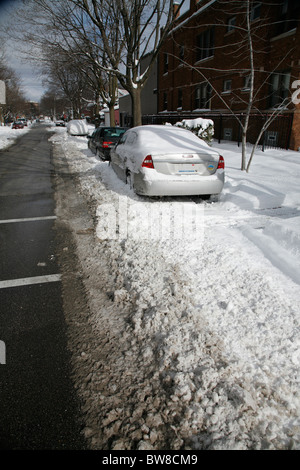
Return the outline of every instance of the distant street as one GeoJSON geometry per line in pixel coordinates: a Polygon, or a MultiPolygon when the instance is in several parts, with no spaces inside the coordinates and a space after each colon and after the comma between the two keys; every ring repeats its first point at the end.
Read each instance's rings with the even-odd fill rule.
{"type": "Polygon", "coordinates": [[[51,144],[47,141],[51,134],[41,125],[34,127],[15,144],[8,149],[0,151],[0,258],[1,262],[0,279],[0,341],[5,344],[6,355],[5,364],[0,364],[0,449],[84,449],[84,443],[80,433],[79,407],[70,377],[69,353],[67,346],[59,267],[57,262],[54,225],[55,219],[52,182],[53,168],[51,161],[51,144]]]}

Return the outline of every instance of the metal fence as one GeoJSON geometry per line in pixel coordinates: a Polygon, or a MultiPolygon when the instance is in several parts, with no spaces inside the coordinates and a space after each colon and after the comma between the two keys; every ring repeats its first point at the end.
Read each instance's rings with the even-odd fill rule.
{"type": "MultiPolygon", "coordinates": [[[[242,130],[239,121],[243,123],[245,119],[245,113],[239,113],[234,115],[227,113],[215,113],[211,112],[198,114],[194,113],[176,114],[178,113],[166,113],[155,115],[144,115],[142,118],[142,124],[163,124],[167,122],[173,125],[184,119],[194,119],[198,117],[210,119],[214,122],[214,137],[220,143],[223,141],[235,141],[239,146],[242,138],[242,130]]],[[[289,149],[291,136],[293,117],[293,113],[283,113],[278,115],[266,130],[262,136],[259,143],[263,150],[267,148],[278,148],[289,149]]],[[[268,113],[254,114],[250,115],[249,125],[247,133],[247,142],[254,144],[264,124],[270,115],[268,113]]],[[[127,125],[132,126],[132,119],[129,115],[127,125]]]]}

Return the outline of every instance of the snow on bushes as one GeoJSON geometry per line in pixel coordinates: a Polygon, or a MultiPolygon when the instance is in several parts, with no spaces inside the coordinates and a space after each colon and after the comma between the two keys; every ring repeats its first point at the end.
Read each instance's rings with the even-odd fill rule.
{"type": "Polygon", "coordinates": [[[175,126],[184,128],[192,131],[196,135],[207,143],[211,144],[213,138],[214,132],[214,123],[211,119],[198,118],[194,119],[187,120],[185,119],[176,123],[175,126]]]}

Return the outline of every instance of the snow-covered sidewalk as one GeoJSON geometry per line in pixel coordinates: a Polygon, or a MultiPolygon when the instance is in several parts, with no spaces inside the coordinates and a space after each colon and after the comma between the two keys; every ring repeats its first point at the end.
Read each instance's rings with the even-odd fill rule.
{"type": "Polygon", "coordinates": [[[150,199],[139,197],[118,179],[107,162],[101,162],[88,150],[86,138],[68,136],[65,129],[57,129],[51,140],[55,147],[62,150],[80,193],[96,207],[94,215],[97,219],[94,247],[78,248],[91,308],[95,347],[99,346],[97,354],[86,343],[80,359],[82,366],[91,368],[89,379],[77,387],[86,401],[86,434],[93,449],[300,449],[299,388],[300,340],[299,322],[300,318],[300,200],[299,195],[300,153],[276,150],[257,151],[249,174],[240,171],[240,150],[235,144],[225,143],[215,146],[225,158],[226,183],[219,202],[206,202],[196,198],[174,198],[150,199]],[[103,289],[107,295],[104,301],[103,289]]]}

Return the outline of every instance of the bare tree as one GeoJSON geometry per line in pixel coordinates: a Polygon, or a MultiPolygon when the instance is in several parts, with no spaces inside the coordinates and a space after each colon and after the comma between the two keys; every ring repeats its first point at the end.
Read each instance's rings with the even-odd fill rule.
{"type": "Polygon", "coordinates": [[[0,80],[4,81],[6,85],[6,104],[2,106],[4,120],[10,120],[14,119],[16,115],[24,113],[26,108],[26,101],[23,93],[21,87],[21,81],[13,69],[7,66],[5,62],[5,57],[4,54],[0,60],[0,80]]]}
{"type": "MultiPolygon", "coordinates": [[[[124,89],[128,91],[132,99],[133,117],[134,125],[141,125],[141,91],[145,84],[162,45],[174,22],[173,5],[173,0],[117,0],[113,2],[106,0],[71,0],[73,4],[81,8],[96,27],[100,33],[105,54],[106,54],[108,67],[102,67],[110,74],[114,74],[124,89]],[[152,52],[151,59],[145,71],[140,73],[142,58],[150,51],[152,52]]],[[[183,4],[184,0],[179,3],[183,4]]]]}
{"type": "Polygon", "coordinates": [[[56,88],[55,84],[50,86],[48,90],[45,91],[40,100],[39,106],[40,114],[44,115],[49,116],[63,117],[67,110],[70,105],[69,100],[65,97],[60,88],[56,88]]]}
{"type": "MultiPolygon", "coordinates": [[[[84,12],[70,0],[23,0],[23,7],[18,9],[14,18],[15,28],[8,28],[7,32],[14,40],[18,40],[19,45],[24,57],[40,69],[42,75],[54,80],[60,84],[73,104],[74,110],[78,109],[78,103],[74,104],[83,82],[92,90],[98,110],[100,101],[110,109],[111,120],[114,124],[114,109],[117,99],[117,81],[114,74],[110,72],[100,33],[84,12]],[[27,45],[22,48],[23,43],[27,45]]],[[[107,19],[105,26],[110,31],[109,36],[111,47],[121,50],[117,37],[107,19]]],[[[118,50],[115,54],[117,58],[118,50]]]]}
{"type": "MultiPolygon", "coordinates": [[[[18,29],[21,33],[21,38],[39,50],[39,55],[31,51],[30,56],[37,57],[38,62],[47,60],[43,52],[50,45],[55,45],[65,52],[72,55],[76,49],[77,58],[81,56],[85,65],[87,60],[90,65],[89,70],[94,76],[94,82],[99,88],[97,92],[106,92],[106,102],[112,111],[116,98],[117,81],[131,95],[133,105],[134,125],[141,124],[141,91],[147,80],[151,69],[162,45],[173,24],[174,19],[173,10],[173,0],[95,0],[29,0],[23,0],[24,7],[19,13],[22,25],[26,25],[27,33],[24,28],[18,29]],[[152,58],[145,71],[141,75],[140,70],[142,57],[152,50],[152,58]],[[103,71],[107,76],[103,82],[103,71]]],[[[184,0],[179,3],[183,4],[184,0]]]]}
{"type": "Polygon", "coordinates": [[[72,110],[72,116],[78,119],[81,115],[83,106],[85,99],[88,95],[89,88],[88,85],[87,74],[82,72],[81,68],[77,66],[76,60],[70,60],[70,56],[57,49],[55,46],[48,49],[49,59],[43,62],[43,69],[48,78],[45,82],[50,85],[55,86],[57,90],[60,90],[67,99],[72,110]]]}
{"type": "MultiPolygon", "coordinates": [[[[274,120],[291,101],[285,97],[276,106],[265,121],[252,148],[250,157],[248,163],[246,159],[247,155],[246,147],[247,143],[247,136],[249,128],[250,117],[253,110],[260,113],[259,106],[259,94],[263,86],[269,83],[274,70],[264,71],[263,85],[256,85],[255,81],[258,74],[261,74],[259,67],[261,56],[267,53],[268,48],[268,44],[261,36],[261,32],[266,26],[270,27],[270,19],[266,17],[257,18],[254,22],[256,12],[255,9],[261,9],[261,5],[253,0],[235,1],[231,2],[231,7],[235,9],[235,14],[242,16],[243,20],[238,27],[240,34],[240,39],[239,43],[235,45],[233,54],[235,58],[234,67],[237,68],[240,63],[243,67],[243,72],[247,71],[248,87],[248,99],[244,101],[246,107],[244,115],[244,121],[238,120],[242,130],[242,147],[241,170],[245,170],[248,172],[255,152],[262,136],[274,120]]],[[[280,64],[287,57],[282,57],[280,61],[276,64],[276,69],[280,64]]],[[[270,8],[274,8],[274,3],[265,3],[270,8]]],[[[291,49],[288,54],[292,53],[291,49]]]]}

